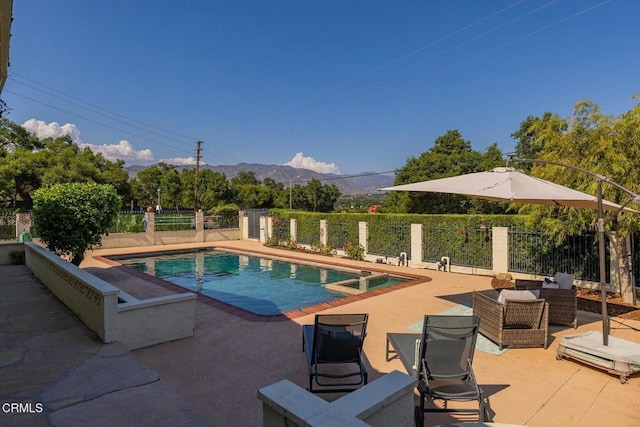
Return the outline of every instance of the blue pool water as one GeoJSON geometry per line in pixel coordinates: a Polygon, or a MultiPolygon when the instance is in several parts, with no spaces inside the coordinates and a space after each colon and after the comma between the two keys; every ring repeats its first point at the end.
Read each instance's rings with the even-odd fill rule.
{"type": "Polygon", "coordinates": [[[214,250],[138,257],[120,257],[116,259],[121,263],[190,290],[225,302],[257,314],[266,315],[275,315],[344,297],[349,292],[343,292],[345,288],[368,290],[394,285],[407,279],[386,276],[380,277],[361,277],[358,272],[342,271],[251,256],[214,250]]]}

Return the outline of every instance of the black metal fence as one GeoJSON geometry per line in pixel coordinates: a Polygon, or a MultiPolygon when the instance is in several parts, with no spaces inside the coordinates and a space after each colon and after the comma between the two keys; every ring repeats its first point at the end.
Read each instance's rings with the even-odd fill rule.
{"type": "MultiPolygon", "coordinates": [[[[576,236],[570,236],[559,246],[539,232],[531,231],[526,231],[510,228],[509,233],[509,271],[541,275],[553,275],[557,272],[571,272],[578,279],[593,281],[599,281],[599,263],[598,242],[596,233],[586,233],[576,236]]],[[[605,243],[606,253],[606,276],[608,282],[610,277],[609,252],[609,244],[608,239],[605,243]]]]}
{"type": "Polygon", "coordinates": [[[0,240],[16,240],[16,214],[14,210],[8,210],[2,209],[0,212],[0,240]]]}

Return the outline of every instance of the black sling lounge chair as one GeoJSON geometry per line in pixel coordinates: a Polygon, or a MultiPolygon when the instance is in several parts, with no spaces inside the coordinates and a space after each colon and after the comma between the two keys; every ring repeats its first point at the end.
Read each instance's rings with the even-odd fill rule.
{"type": "Polygon", "coordinates": [[[472,367],[473,358],[480,320],[478,316],[432,316],[426,315],[424,321],[423,332],[419,348],[419,379],[418,390],[420,394],[420,405],[415,407],[415,419],[416,425],[423,426],[425,412],[445,412],[476,413],[481,423],[489,418],[483,394],[477,383],[472,367]],[[469,401],[478,401],[478,409],[468,408],[447,408],[448,401],[464,402],[469,401]],[[443,400],[443,407],[436,406],[433,400],[443,400]],[[432,401],[428,408],[425,404],[427,397],[432,401]]]}
{"type": "Polygon", "coordinates": [[[350,392],[367,383],[368,379],[368,374],[362,360],[362,349],[369,314],[332,314],[330,315],[316,315],[314,325],[303,325],[303,352],[306,352],[309,377],[309,391],[314,393],[331,392],[350,392]],[[314,383],[323,388],[314,390],[314,383]]]}

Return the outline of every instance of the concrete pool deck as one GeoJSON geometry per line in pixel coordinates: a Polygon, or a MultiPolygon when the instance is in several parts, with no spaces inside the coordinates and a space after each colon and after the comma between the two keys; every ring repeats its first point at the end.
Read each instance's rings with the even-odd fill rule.
{"type": "MultiPolygon", "coordinates": [[[[249,320],[200,302],[196,302],[196,329],[193,337],[128,352],[111,344],[100,344],[71,314],[60,309],[42,308],[40,304],[61,304],[33,279],[20,278],[36,287],[4,285],[13,272],[27,271],[23,266],[2,266],[1,338],[3,362],[12,354],[20,361],[0,365],[0,375],[3,379],[0,398],[17,396],[39,402],[46,390],[48,399],[68,409],[69,418],[61,421],[59,411],[31,414],[22,425],[93,425],[105,411],[114,421],[119,411],[129,410],[139,425],[261,426],[262,413],[261,402],[255,397],[259,389],[286,378],[303,388],[307,386],[305,355],[301,351],[301,324],[313,323],[314,313],[282,321],[266,319],[262,321],[249,320]],[[98,398],[75,402],[69,396],[72,383],[51,387],[73,373],[71,362],[110,353],[127,359],[130,372],[135,373],[140,384],[105,393],[98,398]],[[14,326],[8,313],[17,313],[19,309],[24,313],[34,312],[33,320],[14,326]],[[15,348],[23,348],[28,339],[37,339],[39,347],[18,357],[15,348]],[[149,395],[141,393],[151,384],[162,389],[162,393],[148,389],[149,395]],[[59,332],[64,330],[75,331],[62,339],[59,332]],[[30,370],[18,365],[29,361],[30,370]],[[91,409],[89,402],[104,404],[91,409]],[[51,358],[57,354],[59,359],[55,364],[51,358]]],[[[635,398],[640,395],[640,375],[632,375],[624,386],[616,376],[571,361],[554,359],[559,337],[589,330],[601,330],[600,315],[579,311],[579,328],[552,326],[549,349],[512,349],[499,356],[479,351],[475,353],[474,368],[478,381],[488,395],[495,422],[536,426],[631,426],[640,425],[640,413],[635,408],[635,398]]],[[[471,300],[472,291],[491,289],[491,278],[375,264],[271,249],[253,241],[230,241],[215,245],[232,249],[292,256],[366,268],[379,268],[431,278],[432,280],[324,310],[328,313],[369,312],[368,335],[363,346],[371,381],[393,370],[405,371],[400,361],[385,361],[386,332],[412,332],[406,327],[422,319],[425,314],[436,314],[471,300]]],[[[122,269],[114,268],[93,257],[161,249],[166,251],[209,245],[176,245],[148,248],[100,250],[89,253],[82,266],[112,284],[149,297],[168,291],[122,269]]],[[[640,343],[639,322],[614,318],[625,325],[612,322],[612,335],[640,343]]],[[[428,417],[426,426],[455,421],[447,415],[428,417]]],[[[123,366],[117,358],[110,358],[113,370],[123,366]]],[[[6,414],[0,412],[0,424],[5,426],[6,414]]],[[[82,384],[87,388],[99,384],[82,384]]]]}

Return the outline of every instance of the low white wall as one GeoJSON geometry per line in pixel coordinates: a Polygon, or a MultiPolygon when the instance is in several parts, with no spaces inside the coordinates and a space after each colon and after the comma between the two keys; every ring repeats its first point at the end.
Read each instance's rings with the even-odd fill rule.
{"type": "Polygon", "coordinates": [[[109,249],[111,248],[140,247],[157,245],[208,242],[241,240],[241,228],[234,229],[205,229],[201,231],[192,230],[174,231],[158,231],[146,233],[142,232],[138,233],[113,233],[103,236],[101,248],[109,249]]]}
{"type": "Polygon", "coordinates": [[[141,300],[128,301],[118,305],[117,328],[118,340],[130,350],[187,337],[193,335],[195,323],[195,305],[196,295],[192,293],[186,293],[141,300]]]}
{"type": "Polygon", "coordinates": [[[177,294],[143,300],[139,300],[121,291],[116,287],[92,275],[34,243],[25,243],[26,265],[41,282],[61,301],[91,330],[104,342],[121,341],[129,350],[174,340],[193,335],[195,323],[195,305],[196,295],[192,293],[177,294]]]}
{"type": "Polygon", "coordinates": [[[381,426],[408,427],[413,425],[414,390],[418,381],[413,377],[398,371],[393,371],[362,387],[332,402],[328,402],[287,380],[283,380],[259,390],[258,397],[263,403],[263,427],[332,425],[337,426],[381,426]]]}
{"type": "Polygon", "coordinates": [[[105,249],[129,247],[146,246],[146,234],[141,232],[142,233],[112,233],[107,236],[107,235],[102,236],[102,243],[100,247],[105,249]]]}
{"type": "Polygon", "coordinates": [[[116,323],[118,296],[119,290],[112,285],[92,275],[34,243],[24,243],[26,256],[25,260],[27,266],[39,280],[61,300],[71,311],[75,313],[86,326],[97,334],[104,343],[117,341],[116,323]]]}

